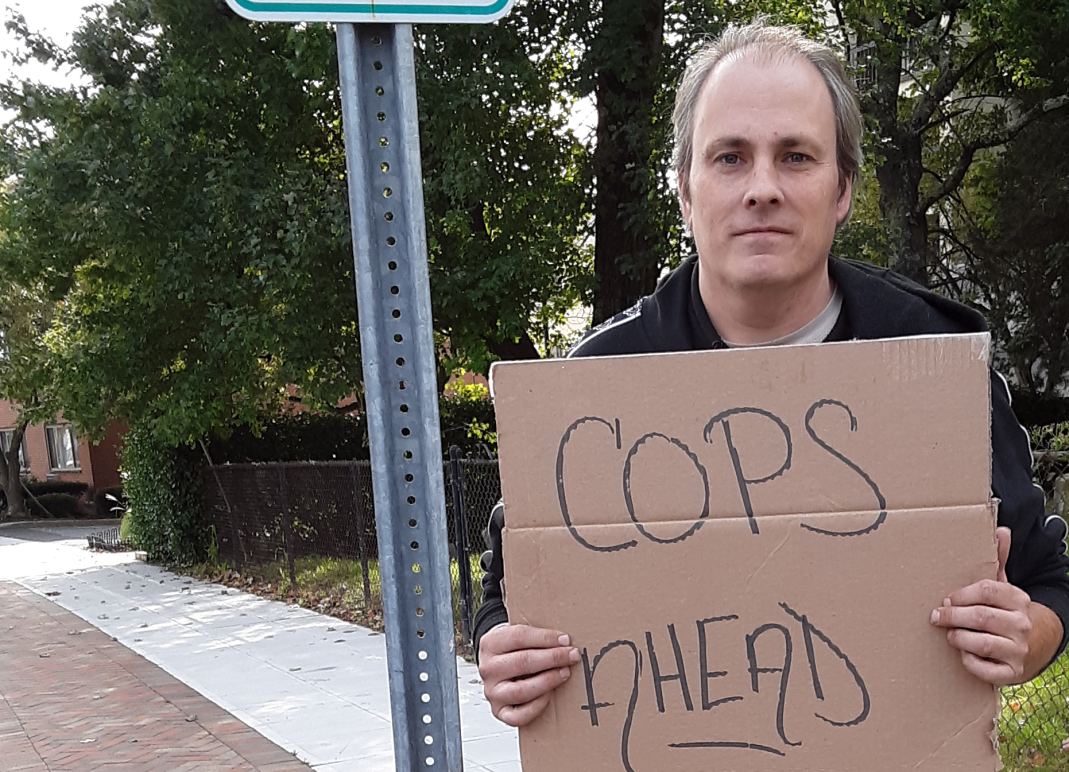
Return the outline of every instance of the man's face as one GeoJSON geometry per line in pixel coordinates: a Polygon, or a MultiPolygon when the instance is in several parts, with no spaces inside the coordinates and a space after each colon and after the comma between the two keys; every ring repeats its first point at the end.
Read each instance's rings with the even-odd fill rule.
{"type": "Polygon", "coordinates": [[[831,97],[818,71],[806,61],[792,57],[767,61],[744,54],[741,58],[722,63],[710,74],[698,98],[693,131],[694,153],[687,186],[680,180],[683,215],[694,236],[704,280],[734,291],[799,287],[825,270],[837,223],[848,214],[851,191],[849,180],[840,193],[836,155],[836,127],[831,97]]]}

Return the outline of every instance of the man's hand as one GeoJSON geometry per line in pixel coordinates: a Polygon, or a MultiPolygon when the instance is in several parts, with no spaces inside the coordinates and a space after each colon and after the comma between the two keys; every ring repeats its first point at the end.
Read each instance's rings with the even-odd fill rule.
{"type": "Polygon", "coordinates": [[[1008,583],[1005,568],[1011,541],[1011,531],[1001,526],[996,531],[998,546],[998,572],[996,581],[982,580],[951,594],[931,615],[932,625],[948,628],[947,638],[952,647],[959,649],[965,669],[984,681],[998,686],[1025,682],[1035,677],[1051,661],[1061,641],[1062,627],[1057,615],[1047,607],[1032,601],[1026,592],[1008,583]]]}
{"type": "Polygon", "coordinates": [[[480,640],[479,669],[484,685],[484,692],[491,705],[493,715],[505,723],[515,727],[526,725],[542,713],[548,705],[550,692],[569,678],[571,665],[577,664],[580,657],[578,649],[571,646],[569,637],[561,632],[522,625],[503,624],[487,632],[480,640]]]}

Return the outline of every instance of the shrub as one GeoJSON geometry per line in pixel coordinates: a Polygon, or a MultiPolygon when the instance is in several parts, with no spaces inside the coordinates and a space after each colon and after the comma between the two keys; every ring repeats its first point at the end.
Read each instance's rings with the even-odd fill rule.
{"type": "Polygon", "coordinates": [[[88,491],[89,487],[88,483],[73,481],[47,481],[45,482],[26,482],[25,487],[35,496],[39,497],[50,494],[67,494],[79,499],[88,491]]]}
{"type": "Polygon", "coordinates": [[[246,427],[237,427],[228,438],[211,441],[211,454],[215,464],[257,462],[292,461],[365,460],[370,458],[366,421],[362,417],[345,414],[313,413],[300,413],[286,416],[275,416],[264,420],[257,433],[246,427]]]}
{"type": "Polygon", "coordinates": [[[85,517],[86,513],[78,498],[67,493],[44,493],[40,495],[35,494],[36,500],[27,496],[26,502],[32,516],[40,518],[73,519],[85,517]]]}
{"type": "Polygon", "coordinates": [[[496,415],[486,387],[479,384],[469,385],[457,382],[438,402],[441,422],[443,455],[447,458],[450,445],[458,445],[466,457],[492,457],[497,451],[496,415]]]}
{"type": "Polygon", "coordinates": [[[199,451],[189,447],[170,447],[156,439],[146,429],[136,428],[127,433],[122,454],[122,466],[125,477],[124,490],[128,500],[129,531],[138,547],[147,552],[149,559],[188,565],[204,561],[208,553],[208,532],[202,521],[200,506],[201,470],[204,464],[203,457],[199,451]]]}

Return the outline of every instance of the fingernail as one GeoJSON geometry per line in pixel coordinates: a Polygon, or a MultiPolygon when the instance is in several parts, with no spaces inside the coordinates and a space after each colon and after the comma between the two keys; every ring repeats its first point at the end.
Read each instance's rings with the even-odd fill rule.
{"type": "Polygon", "coordinates": [[[579,662],[580,656],[578,649],[572,649],[569,653],[569,660],[574,663],[579,662]]]}
{"type": "Polygon", "coordinates": [[[930,617],[930,623],[934,624],[938,623],[939,619],[939,610],[933,610],[930,617]]]}
{"type": "Polygon", "coordinates": [[[565,680],[569,678],[571,672],[569,668],[562,668],[558,671],[562,680],[565,680]]]}
{"type": "Polygon", "coordinates": [[[951,602],[949,598],[944,598],[942,602],[942,607],[947,607],[951,606],[951,602]]]}
{"type": "Polygon", "coordinates": [[[570,645],[570,639],[568,635],[565,634],[558,637],[558,642],[560,646],[566,646],[570,645]]]}

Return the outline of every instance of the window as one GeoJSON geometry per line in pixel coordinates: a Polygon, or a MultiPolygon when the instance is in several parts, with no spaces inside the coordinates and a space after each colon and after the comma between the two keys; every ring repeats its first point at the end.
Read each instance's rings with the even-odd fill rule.
{"type": "Polygon", "coordinates": [[[850,50],[849,57],[850,65],[854,72],[855,85],[860,91],[875,84],[876,80],[876,68],[878,63],[876,57],[876,48],[874,42],[869,42],[854,47],[850,50]]]}
{"type": "MultiPolygon", "coordinates": [[[[6,454],[9,450],[14,437],[15,429],[0,430],[0,452],[6,454]]],[[[28,458],[25,435],[24,433],[19,451],[19,455],[20,473],[29,473],[28,458]]]]}
{"type": "Polygon", "coordinates": [[[67,425],[46,427],[49,461],[51,471],[67,471],[79,469],[78,450],[77,438],[73,426],[67,425]]]}

